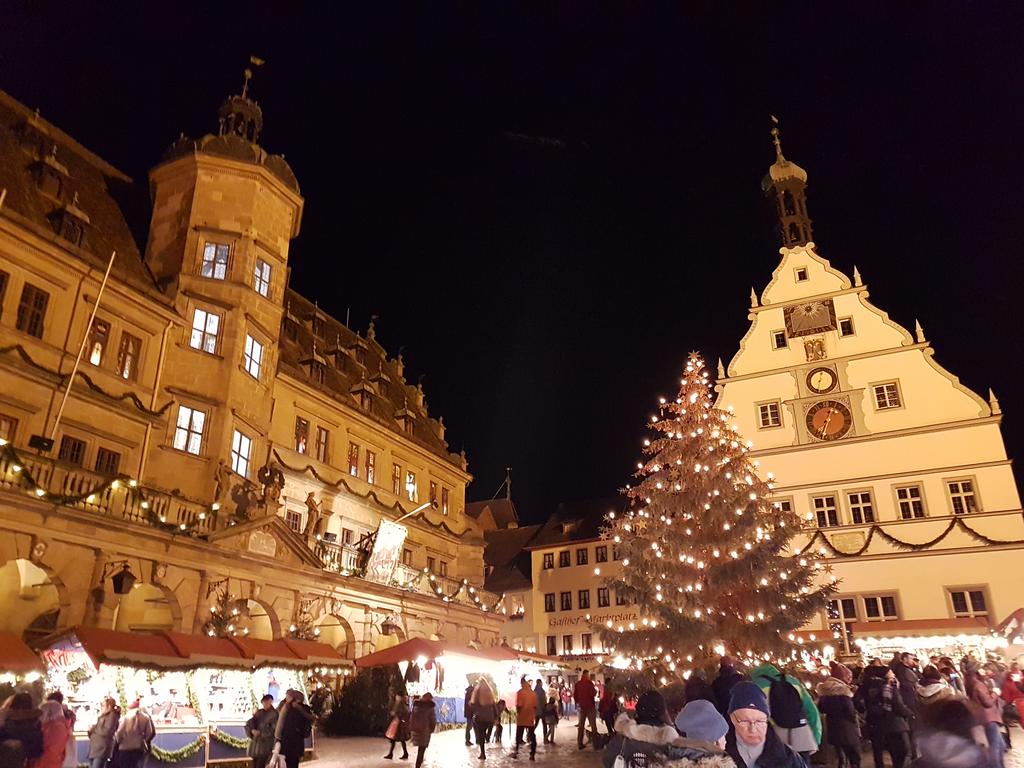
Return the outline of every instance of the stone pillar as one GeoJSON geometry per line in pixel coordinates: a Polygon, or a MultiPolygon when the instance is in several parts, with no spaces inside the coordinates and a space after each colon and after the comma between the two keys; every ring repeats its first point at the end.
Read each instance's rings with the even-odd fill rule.
{"type": "Polygon", "coordinates": [[[84,608],[84,614],[81,618],[81,625],[88,627],[97,627],[101,625],[101,619],[107,595],[105,585],[101,583],[104,567],[108,557],[107,552],[96,547],[93,551],[93,561],[91,575],[89,579],[89,588],[84,608]],[[92,591],[97,588],[102,591],[103,595],[102,599],[96,599],[101,593],[92,591]]]}
{"type": "Polygon", "coordinates": [[[197,593],[197,599],[191,632],[198,635],[202,632],[202,628],[206,618],[207,591],[209,587],[209,574],[205,569],[199,572],[200,578],[197,593]]]}

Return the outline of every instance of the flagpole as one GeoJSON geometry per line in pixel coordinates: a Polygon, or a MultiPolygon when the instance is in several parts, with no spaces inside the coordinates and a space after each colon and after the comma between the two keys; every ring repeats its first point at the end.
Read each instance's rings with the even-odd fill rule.
{"type": "Polygon", "coordinates": [[[59,408],[49,438],[52,443],[58,427],[75,377],[79,368],[99,305],[106,287],[116,255],[116,250],[113,250],[109,261],[88,321],[84,335],[59,408]]]}

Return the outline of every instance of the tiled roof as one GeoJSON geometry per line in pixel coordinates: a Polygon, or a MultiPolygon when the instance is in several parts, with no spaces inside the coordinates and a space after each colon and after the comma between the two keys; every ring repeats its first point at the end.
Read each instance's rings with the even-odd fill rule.
{"type": "Polygon", "coordinates": [[[477,519],[488,509],[498,529],[508,528],[510,524],[518,525],[519,518],[514,504],[511,499],[500,498],[483,501],[470,502],[466,504],[465,512],[470,517],[477,519]]]}
{"type": "Polygon", "coordinates": [[[146,189],[135,186],[130,178],[84,148],[73,139],[0,90],[0,189],[8,190],[0,215],[17,220],[19,224],[58,244],[67,251],[98,269],[104,270],[113,250],[118,251],[111,276],[165,303],[171,300],[161,293],[142,259],[140,247],[148,221],[148,201],[146,189]],[[58,236],[57,225],[60,212],[72,205],[87,217],[82,248],[58,236]],[[43,191],[37,179],[43,167],[52,170],[60,181],[59,190],[52,194],[43,191]]]}
{"type": "Polygon", "coordinates": [[[626,509],[629,500],[624,497],[608,498],[560,503],[554,515],[544,525],[542,530],[529,544],[530,548],[544,547],[599,538],[606,514],[610,511],[620,513],[626,509]]]}
{"type": "Polygon", "coordinates": [[[496,593],[527,589],[532,585],[531,572],[531,556],[527,548],[542,529],[541,524],[491,531],[485,533],[486,548],[484,554],[484,560],[490,571],[485,581],[485,588],[496,593]]]}
{"type": "Polygon", "coordinates": [[[359,396],[352,391],[364,386],[371,393],[370,407],[363,412],[392,431],[399,433],[456,466],[462,467],[462,456],[449,452],[447,442],[441,437],[439,421],[429,417],[426,407],[419,405],[419,389],[405,382],[396,360],[389,360],[385,351],[374,339],[362,336],[320,309],[311,301],[289,289],[285,295],[286,309],[280,341],[280,369],[352,407],[361,408],[359,396]],[[311,374],[309,361],[315,359],[324,366],[323,384],[316,382],[311,374]],[[396,417],[403,409],[411,415],[413,422],[412,435],[405,431],[396,417]],[[313,334],[314,315],[317,319],[319,334],[313,334]]]}

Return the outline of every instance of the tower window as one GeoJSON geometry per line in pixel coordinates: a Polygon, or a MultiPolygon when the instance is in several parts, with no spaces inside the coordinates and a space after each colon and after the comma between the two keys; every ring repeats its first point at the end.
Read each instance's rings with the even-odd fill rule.
{"type": "Polygon", "coordinates": [[[789,190],[783,192],[783,201],[784,215],[791,216],[796,214],[796,209],[793,196],[789,190]]]}
{"type": "Polygon", "coordinates": [[[771,401],[773,402],[763,403],[758,405],[759,425],[761,429],[772,428],[781,426],[781,413],[779,401],[771,401]]]}
{"type": "Polygon", "coordinates": [[[125,380],[134,381],[137,375],[141,345],[141,340],[126,332],[122,332],[118,357],[118,375],[125,380]]]}
{"type": "Polygon", "coordinates": [[[309,428],[309,421],[301,417],[296,417],[294,435],[294,443],[296,452],[302,454],[306,454],[308,450],[309,428]]]}
{"type": "MultiPolygon", "coordinates": [[[[808,280],[807,268],[803,267],[799,267],[795,269],[795,278],[797,282],[800,282],[808,280]]],[[[799,232],[795,224],[790,224],[790,238],[791,242],[795,242],[799,237],[799,232]]]]}
{"type": "Polygon", "coordinates": [[[173,442],[173,448],[195,455],[200,455],[203,434],[205,426],[206,413],[197,409],[193,409],[183,405],[179,405],[178,414],[173,442]]]}
{"type": "Polygon", "coordinates": [[[882,594],[880,595],[866,595],[863,597],[865,609],[865,616],[868,621],[888,621],[900,619],[897,607],[895,594],[882,594]]]}
{"type": "Polygon", "coordinates": [[[316,442],[316,457],[318,461],[325,463],[329,463],[329,455],[330,433],[328,430],[322,427],[317,427],[316,442]]]}
{"type": "Polygon", "coordinates": [[[854,324],[852,318],[841,318],[838,322],[840,338],[854,335],[854,324]]]}
{"type": "Polygon", "coordinates": [[[373,485],[375,481],[375,469],[376,455],[374,451],[367,450],[365,454],[365,462],[366,482],[373,485]]]}
{"type": "Polygon", "coordinates": [[[910,485],[896,488],[897,501],[901,519],[913,519],[925,517],[925,511],[922,491],[920,485],[910,485]]]}
{"type": "Polygon", "coordinates": [[[200,273],[202,277],[220,280],[226,279],[228,272],[229,246],[225,244],[205,242],[200,273]]]}
{"type": "Polygon", "coordinates": [[[103,447],[98,447],[95,465],[95,469],[98,473],[109,476],[116,476],[118,473],[121,454],[103,447]]]}
{"type": "Polygon", "coordinates": [[[263,352],[263,346],[251,336],[247,334],[245,342],[245,347],[243,367],[252,377],[258,380],[260,375],[263,352]]]}
{"type": "Polygon", "coordinates": [[[110,326],[108,322],[98,319],[94,319],[89,335],[88,346],[88,358],[91,365],[98,366],[101,364],[104,353],[109,340],[110,330],[110,326]]]}
{"type": "Polygon", "coordinates": [[[873,523],[875,520],[871,495],[869,491],[856,492],[848,493],[848,500],[852,519],[855,524],[873,523]]]}
{"type": "Polygon", "coordinates": [[[901,407],[901,399],[897,382],[888,382],[873,386],[876,406],[876,410],[881,410],[897,408],[901,407]]]}
{"type": "Polygon", "coordinates": [[[192,329],[190,340],[190,347],[214,355],[216,352],[220,321],[220,315],[196,308],[194,311],[192,329]]]}
{"type": "Polygon", "coordinates": [[[81,466],[83,462],[86,449],[86,445],[85,441],[66,435],[64,435],[61,440],[59,451],[59,459],[67,463],[81,466]]]}
{"type": "Polygon", "coordinates": [[[780,330],[772,332],[772,344],[774,349],[782,349],[788,347],[788,341],[784,330],[780,330]]]}
{"type": "Polygon", "coordinates": [[[25,283],[20,300],[17,313],[16,328],[21,331],[37,338],[42,338],[45,316],[48,304],[49,294],[29,283],[25,283]]]}
{"type": "Polygon", "coordinates": [[[247,477],[248,468],[250,460],[251,450],[251,439],[240,431],[235,430],[233,434],[231,454],[231,466],[233,471],[243,477],[247,477]]]}
{"type": "Polygon", "coordinates": [[[987,603],[984,589],[949,590],[954,616],[960,617],[987,616],[987,603]]]}
{"type": "MultiPolygon", "coordinates": [[[[795,222],[790,224],[788,229],[789,233],[789,239],[790,243],[797,243],[801,238],[801,233],[798,226],[795,222]]],[[[806,279],[806,275],[805,277],[801,279],[806,279]]]]}
{"type": "Polygon", "coordinates": [[[839,526],[838,511],[835,496],[831,495],[815,497],[812,500],[812,505],[816,518],[818,528],[835,527],[839,526]]]}
{"type": "Polygon", "coordinates": [[[954,514],[969,514],[978,511],[977,501],[975,493],[974,484],[972,480],[966,479],[964,480],[947,481],[947,486],[951,504],[954,514]]]}
{"type": "Polygon", "coordinates": [[[271,272],[271,267],[268,263],[261,259],[257,259],[254,272],[254,288],[256,292],[265,297],[269,295],[271,272]]]}

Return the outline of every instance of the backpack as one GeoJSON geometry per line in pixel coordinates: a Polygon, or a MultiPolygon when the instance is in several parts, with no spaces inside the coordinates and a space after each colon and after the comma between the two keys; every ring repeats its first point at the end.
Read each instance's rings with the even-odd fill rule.
{"type": "Polygon", "coordinates": [[[800,694],[795,687],[786,680],[784,674],[771,680],[769,692],[769,706],[771,717],[775,724],[782,728],[794,729],[808,724],[800,694]]]}

